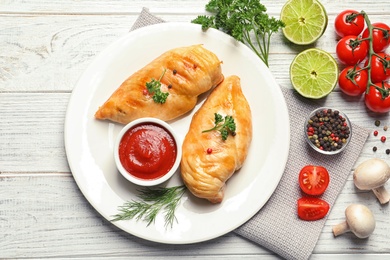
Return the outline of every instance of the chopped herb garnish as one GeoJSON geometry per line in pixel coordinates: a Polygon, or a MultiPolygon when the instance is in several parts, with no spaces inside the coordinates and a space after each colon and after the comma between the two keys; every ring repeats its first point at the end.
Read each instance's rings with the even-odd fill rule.
{"type": "Polygon", "coordinates": [[[149,94],[153,94],[152,99],[153,97],[154,102],[162,104],[166,102],[167,97],[169,96],[169,92],[162,92],[161,89],[161,80],[164,75],[166,71],[166,69],[165,68],[162,74],[158,80],[153,79],[149,82],[146,83],[146,87],[149,93],[149,94]]]}
{"type": "Polygon", "coordinates": [[[230,135],[235,136],[236,134],[236,125],[233,117],[228,115],[223,118],[223,116],[217,113],[214,113],[215,119],[215,125],[213,128],[206,130],[202,131],[202,133],[216,130],[220,132],[222,137],[222,140],[226,140],[229,134],[232,134],[230,135]]]}

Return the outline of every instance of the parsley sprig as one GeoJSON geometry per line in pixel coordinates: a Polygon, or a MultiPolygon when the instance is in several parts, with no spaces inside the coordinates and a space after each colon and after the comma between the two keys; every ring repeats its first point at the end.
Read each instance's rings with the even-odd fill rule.
{"type": "Polygon", "coordinates": [[[279,29],[284,27],[285,25],[282,21],[268,16],[266,7],[257,0],[210,0],[208,4],[206,4],[205,9],[213,15],[209,16],[202,15],[193,20],[192,23],[201,24],[203,30],[207,30],[209,28],[213,28],[221,30],[230,35],[237,40],[242,42],[248,45],[267,66],[269,67],[268,60],[270,45],[271,35],[279,31],[279,29]]]}
{"type": "Polygon", "coordinates": [[[229,134],[230,134],[235,137],[236,133],[236,125],[233,117],[228,115],[224,117],[218,113],[214,113],[215,122],[215,126],[213,128],[206,130],[202,131],[202,133],[208,132],[216,130],[220,132],[221,134],[222,140],[226,140],[229,134]]]}
{"type": "Polygon", "coordinates": [[[169,225],[172,229],[173,224],[176,219],[175,215],[175,211],[180,202],[181,198],[187,189],[185,185],[184,185],[167,188],[162,187],[154,189],[150,188],[146,188],[140,191],[139,198],[142,200],[132,200],[127,202],[122,206],[119,207],[119,213],[113,216],[114,218],[110,221],[128,220],[133,219],[146,221],[148,226],[152,223],[154,223],[157,216],[159,212],[163,211],[165,214],[165,225],[166,229],[169,225]]]}
{"type": "Polygon", "coordinates": [[[146,83],[146,87],[148,91],[149,94],[153,94],[152,98],[154,101],[154,102],[162,104],[166,102],[167,97],[169,96],[169,92],[162,92],[161,89],[161,80],[164,75],[166,71],[166,69],[164,69],[162,74],[158,80],[152,79],[151,81],[146,83]]]}

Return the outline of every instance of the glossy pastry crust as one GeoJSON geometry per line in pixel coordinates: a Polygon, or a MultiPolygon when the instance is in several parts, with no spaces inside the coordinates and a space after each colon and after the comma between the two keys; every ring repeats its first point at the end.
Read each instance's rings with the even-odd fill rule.
{"type": "Polygon", "coordinates": [[[248,103],[242,91],[240,83],[240,78],[236,76],[230,76],[214,89],[201,107],[194,115],[191,122],[189,130],[183,142],[183,150],[181,164],[181,175],[184,182],[190,191],[197,197],[206,199],[213,203],[218,203],[223,200],[226,181],[232,176],[234,172],[241,168],[247,156],[249,147],[252,139],[252,124],[251,111],[248,103]],[[229,135],[227,139],[223,142],[220,132],[214,131],[202,133],[202,131],[214,127],[214,113],[221,114],[224,118],[227,114],[234,118],[236,125],[236,136],[229,135]]]}
{"type": "Polygon", "coordinates": [[[107,119],[119,123],[126,124],[138,118],[145,117],[153,117],[168,121],[178,117],[193,109],[197,102],[197,97],[202,93],[206,92],[220,83],[223,79],[223,75],[221,71],[221,62],[215,54],[205,48],[201,45],[195,45],[191,46],[183,47],[173,49],[166,52],[132,75],[124,81],[121,85],[101,107],[95,112],[95,118],[100,119],[107,119]],[[146,83],[153,79],[158,80],[165,70],[165,72],[160,81],[162,92],[170,92],[166,102],[162,104],[154,102],[151,95],[146,91],[146,83]]]}

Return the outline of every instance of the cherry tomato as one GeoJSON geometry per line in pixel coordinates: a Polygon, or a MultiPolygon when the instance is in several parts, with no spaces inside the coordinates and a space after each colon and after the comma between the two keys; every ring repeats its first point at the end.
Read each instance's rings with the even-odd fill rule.
{"type": "MultiPolygon", "coordinates": [[[[390,27],[387,25],[383,23],[373,23],[372,26],[375,27],[372,32],[373,46],[373,48],[374,52],[379,53],[377,52],[382,52],[389,46],[390,42],[390,27]],[[377,28],[383,28],[381,29],[375,29],[377,28]]],[[[369,37],[369,31],[367,27],[363,32],[362,37],[365,38],[369,37]]],[[[368,45],[368,40],[367,43],[368,45]]]]}
{"type": "Polygon", "coordinates": [[[329,174],[326,168],[322,167],[323,166],[305,165],[301,170],[299,174],[299,185],[303,192],[309,195],[322,195],[328,186],[329,182],[329,174]]]}
{"type": "Polygon", "coordinates": [[[322,199],[310,197],[303,197],[298,200],[298,215],[300,219],[310,221],[321,219],[326,216],[328,212],[330,207],[328,203],[322,199]]]}
{"type": "MultiPolygon", "coordinates": [[[[365,103],[366,105],[371,111],[379,113],[385,113],[390,111],[390,95],[387,95],[389,96],[383,98],[381,93],[378,89],[373,86],[370,86],[368,93],[365,94],[365,103]]],[[[390,90],[390,84],[386,82],[382,82],[384,83],[376,83],[375,85],[378,87],[383,88],[387,90],[390,90]]]]}
{"type": "Polygon", "coordinates": [[[335,30],[337,34],[341,37],[347,36],[350,35],[358,36],[363,30],[365,26],[365,23],[363,15],[359,14],[360,13],[354,10],[345,10],[335,17],[335,30]]]}
{"type": "Polygon", "coordinates": [[[363,61],[366,57],[368,53],[368,47],[366,42],[364,41],[360,41],[361,38],[356,37],[358,36],[349,35],[342,38],[337,44],[336,49],[336,53],[338,58],[340,62],[346,65],[354,65],[359,63],[363,61]]]}
{"type": "MultiPolygon", "coordinates": [[[[371,56],[371,81],[375,83],[376,82],[380,82],[386,80],[389,76],[390,78],[390,56],[384,53],[377,53],[378,56],[374,55],[371,56]]],[[[369,60],[367,59],[366,63],[365,61],[365,66],[367,66],[369,60]]]]}
{"type": "Polygon", "coordinates": [[[344,68],[340,74],[338,80],[339,86],[341,90],[341,91],[350,96],[358,96],[362,95],[365,91],[367,87],[368,79],[368,75],[367,70],[361,70],[361,68],[357,66],[356,67],[352,66],[347,66],[349,67],[344,68]]]}

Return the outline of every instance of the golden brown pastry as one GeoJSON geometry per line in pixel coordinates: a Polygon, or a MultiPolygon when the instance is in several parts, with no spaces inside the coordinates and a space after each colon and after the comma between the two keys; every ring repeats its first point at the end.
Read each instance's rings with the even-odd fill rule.
{"type": "Polygon", "coordinates": [[[213,203],[218,203],[222,201],[224,196],[225,182],[232,176],[234,172],[241,168],[247,156],[248,151],[252,138],[252,126],[251,111],[248,103],[242,92],[240,82],[240,78],[236,76],[230,76],[214,89],[198,111],[194,115],[191,122],[189,130],[183,142],[183,148],[181,164],[181,175],[185,184],[192,193],[197,197],[206,199],[213,203]],[[215,130],[210,132],[201,133],[203,131],[215,127],[215,119],[214,112],[223,116],[232,116],[236,125],[235,135],[229,134],[226,140],[223,140],[220,132],[215,130]]]}
{"type": "Polygon", "coordinates": [[[192,46],[177,48],[166,52],[132,75],[124,81],[121,85],[111,96],[98,110],[95,114],[96,119],[105,119],[124,124],[141,117],[155,117],[167,121],[174,119],[193,109],[197,102],[197,97],[202,93],[206,92],[220,83],[223,79],[223,75],[221,71],[221,62],[215,54],[205,48],[201,45],[194,45],[192,46]],[[169,93],[165,103],[156,103],[152,98],[154,94],[149,92],[146,87],[146,83],[151,82],[153,79],[158,81],[162,75],[160,91],[169,93]]]}

